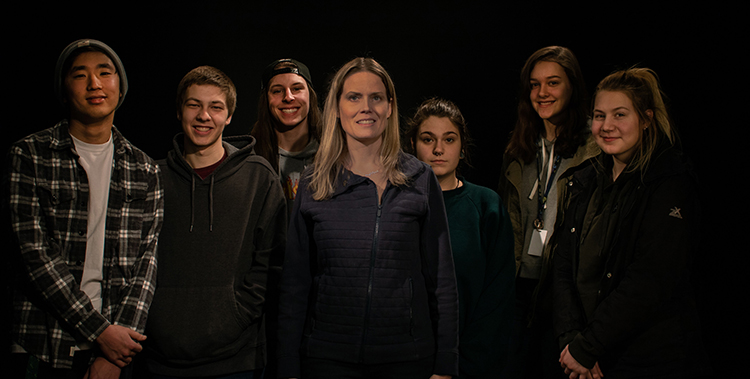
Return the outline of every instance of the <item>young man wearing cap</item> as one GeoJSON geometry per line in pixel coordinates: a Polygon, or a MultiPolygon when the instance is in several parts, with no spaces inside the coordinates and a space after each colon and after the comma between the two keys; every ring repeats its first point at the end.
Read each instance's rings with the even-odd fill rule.
{"type": "Polygon", "coordinates": [[[159,168],[154,161],[127,141],[113,125],[114,114],[127,93],[127,80],[122,63],[116,53],[104,43],[94,40],[79,40],[70,44],[61,54],[56,65],[55,89],[69,115],[53,127],[33,134],[15,143],[10,149],[4,187],[16,250],[12,256],[13,276],[10,280],[13,293],[12,349],[15,367],[38,378],[75,377],[117,377],[141,349],[147,313],[154,291],[156,268],[155,250],[163,216],[163,202],[159,168]]]}
{"type": "Polygon", "coordinates": [[[300,174],[305,167],[311,163],[317,151],[320,132],[319,121],[321,117],[316,93],[313,88],[309,69],[303,63],[293,59],[279,59],[267,65],[262,75],[261,90],[258,108],[258,118],[251,133],[257,140],[256,152],[268,160],[280,176],[290,213],[297,190],[300,174]]]}
{"type": "Polygon", "coordinates": [[[285,244],[286,207],[278,177],[267,161],[254,153],[254,138],[248,135],[223,137],[224,128],[231,122],[236,102],[236,89],[229,77],[215,67],[201,66],[188,72],[178,85],[177,115],[183,130],[173,138],[173,149],[161,163],[165,196],[165,220],[159,243],[159,266],[158,283],[147,326],[148,341],[143,344],[148,370],[158,378],[199,377],[222,378],[260,378],[266,363],[266,347],[264,321],[269,259],[274,256],[282,256],[285,244]]]}

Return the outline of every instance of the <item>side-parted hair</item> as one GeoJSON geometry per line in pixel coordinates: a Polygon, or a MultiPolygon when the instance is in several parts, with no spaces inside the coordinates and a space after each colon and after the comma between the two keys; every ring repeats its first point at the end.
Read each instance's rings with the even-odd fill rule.
{"type": "Polygon", "coordinates": [[[312,173],[309,188],[313,195],[313,199],[318,201],[328,199],[332,195],[338,174],[343,170],[347,153],[346,136],[339,119],[339,102],[346,79],[352,74],[359,72],[370,72],[380,77],[386,90],[386,95],[391,105],[391,115],[388,119],[386,127],[383,133],[380,151],[380,157],[384,170],[384,174],[391,184],[399,186],[407,184],[407,177],[399,168],[398,162],[401,151],[398,109],[394,83],[386,71],[378,62],[371,58],[358,57],[344,64],[336,73],[332,79],[323,112],[322,130],[319,148],[314,161],[314,169],[312,173]]]}
{"type": "MultiPolygon", "coordinates": [[[[255,152],[269,161],[275,170],[279,171],[278,142],[278,138],[276,132],[276,126],[278,122],[272,114],[270,110],[268,91],[268,85],[273,76],[265,83],[263,84],[259,95],[257,120],[252,129],[251,134],[256,139],[255,152]]],[[[307,117],[308,127],[308,133],[311,139],[320,140],[320,127],[321,113],[318,103],[318,97],[311,83],[306,81],[309,94],[309,109],[307,117]]],[[[296,67],[295,63],[290,60],[280,62],[273,67],[274,70],[289,67],[296,67]]]]}
{"type": "Polygon", "coordinates": [[[562,67],[568,78],[572,91],[565,118],[561,125],[557,126],[557,138],[555,144],[555,151],[565,158],[574,155],[579,146],[585,144],[586,136],[581,132],[588,128],[588,118],[589,106],[585,84],[578,61],[574,54],[567,48],[559,46],[549,46],[538,50],[529,57],[522,69],[520,76],[519,98],[516,123],[505,152],[506,156],[510,159],[520,159],[527,163],[532,162],[536,157],[538,139],[544,131],[543,121],[534,109],[530,99],[531,88],[530,83],[530,75],[537,63],[544,61],[557,63],[562,67]]]}
{"type": "Polygon", "coordinates": [[[458,130],[461,144],[461,150],[463,157],[459,163],[459,167],[464,164],[470,166],[470,151],[473,146],[473,142],[470,135],[466,122],[458,106],[452,101],[445,99],[434,97],[423,102],[417,109],[414,115],[408,122],[408,128],[405,137],[404,150],[412,154],[416,155],[415,147],[419,136],[420,125],[431,116],[447,118],[458,130]]]}
{"type": "Polygon", "coordinates": [[[593,98],[595,100],[598,93],[602,91],[620,92],[626,95],[632,102],[640,121],[645,122],[649,125],[642,133],[642,139],[626,169],[626,173],[639,170],[645,172],[657,148],[666,141],[671,145],[676,145],[678,137],[676,131],[670,119],[665,103],[666,96],[661,89],[657,75],[653,70],[646,68],[631,68],[614,72],[603,79],[596,88],[593,98]],[[648,109],[654,113],[652,117],[647,114],[648,109]]]}
{"type": "Polygon", "coordinates": [[[235,86],[232,81],[225,73],[218,69],[210,66],[200,66],[193,69],[184,76],[180,82],[177,89],[176,104],[177,113],[180,115],[185,101],[185,96],[189,87],[193,85],[212,85],[218,87],[226,96],[226,104],[228,112],[228,116],[232,116],[235,110],[236,104],[237,94],[235,86]]]}

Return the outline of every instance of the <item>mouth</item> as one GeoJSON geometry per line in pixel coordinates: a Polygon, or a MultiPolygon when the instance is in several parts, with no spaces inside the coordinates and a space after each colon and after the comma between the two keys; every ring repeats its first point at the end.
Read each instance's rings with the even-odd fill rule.
{"type": "Polygon", "coordinates": [[[195,125],[191,127],[196,131],[200,133],[206,133],[210,132],[213,128],[208,126],[205,126],[195,125]]]}
{"type": "Polygon", "coordinates": [[[365,120],[360,120],[356,121],[357,124],[365,126],[369,126],[375,123],[375,120],[371,119],[363,119],[365,120]]]}
{"type": "Polygon", "coordinates": [[[542,108],[547,107],[548,107],[555,103],[555,101],[540,101],[536,103],[542,108]]]}
{"type": "Polygon", "coordinates": [[[88,102],[91,104],[99,104],[103,103],[106,99],[108,97],[104,96],[90,96],[92,97],[87,97],[86,100],[88,102]]]}
{"type": "Polygon", "coordinates": [[[297,112],[301,108],[297,107],[295,108],[284,108],[280,109],[281,112],[285,114],[293,114],[297,112]]]}

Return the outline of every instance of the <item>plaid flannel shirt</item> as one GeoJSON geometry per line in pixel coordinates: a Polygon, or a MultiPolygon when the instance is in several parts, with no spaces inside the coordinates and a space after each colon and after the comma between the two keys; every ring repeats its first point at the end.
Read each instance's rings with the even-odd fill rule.
{"type": "Polygon", "coordinates": [[[163,218],[163,193],[158,165],[144,153],[133,146],[113,127],[114,156],[107,211],[102,273],[102,311],[96,311],[85,293],[79,290],[85,256],[89,189],[86,172],[78,162],[78,156],[68,130],[67,121],[63,120],[54,127],[34,134],[14,144],[8,154],[8,167],[5,186],[13,234],[20,252],[15,254],[13,261],[18,264],[13,270],[13,340],[30,353],[58,368],[70,368],[75,345],[79,342],[93,341],[111,324],[121,325],[143,333],[156,282],[156,246],[163,218]]]}

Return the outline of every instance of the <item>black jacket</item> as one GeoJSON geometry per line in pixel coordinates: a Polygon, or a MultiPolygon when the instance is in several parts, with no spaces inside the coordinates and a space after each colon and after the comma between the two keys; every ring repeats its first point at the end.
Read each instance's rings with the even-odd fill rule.
{"type": "Polygon", "coordinates": [[[399,187],[388,184],[379,203],[375,183],[344,169],[339,173],[332,198],[322,201],[314,201],[308,188],[309,179],[305,176],[300,184],[291,218],[280,289],[279,322],[279,377],[300,377],[300,356],[330,359],[345,362],[371,364],[416,360],[435,355],[434,374],[458,375],[458,310],[456,284],[446,216],[441,189],[429,166],[408,155],[401,155],[401,169],[411,181],[409,185],[399,187]]]}
{"type": "Polygon", "coordinates": [[[647,171],[621,174],[615,185],[623,185],[623,181],[636,181],[623,189],[612,208],[609,221],[616,224],[609,251],[602,251],[604,263],[595,310],[590,320],[586,319],[576,287],[576,279],[580,241],[584,218],[597,185],[597,175],[605,175],[612,167],[605,164],[613,158],[603,154],[588,167],[576,173],[569,184],[563,221],[555,236],[554,269],[554,326],[562,347],[569,343],[569,351],[578,362],[590,368],[598,361],[603,373],[608,379],[620,377],[688,377],[705,373],[704,357],[699,330],[699,322],[690,284],[691,263],[698,242],[699,208],[696,183],[680,153],[675,148],[666,148],[657,153],[647,171]]]}

